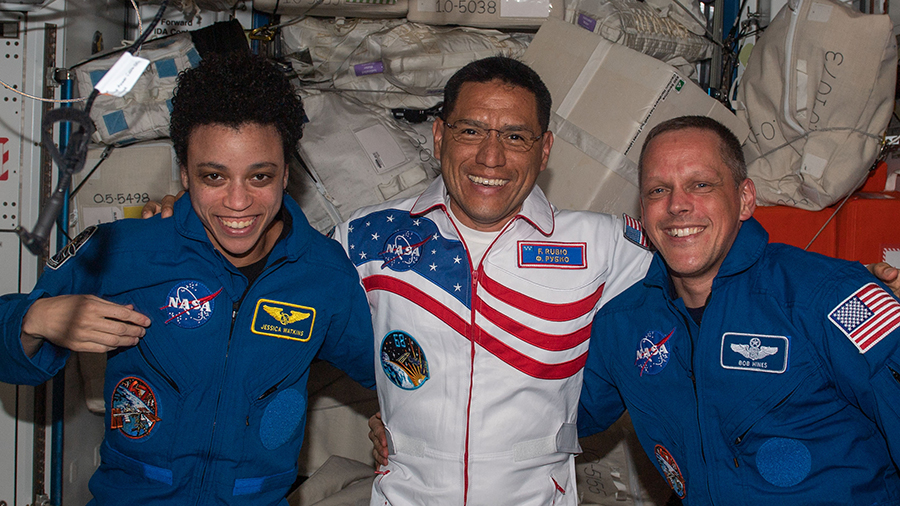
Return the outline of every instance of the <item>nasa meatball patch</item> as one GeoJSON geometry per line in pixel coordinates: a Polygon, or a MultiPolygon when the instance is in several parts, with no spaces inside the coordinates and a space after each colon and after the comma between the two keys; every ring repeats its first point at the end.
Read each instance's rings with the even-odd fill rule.
{"type": "Polygon", "coordinates": [[[639,369],[639,375],[643,376],[644,374],[653,375],[657,374],[663,370],[668,363],[670,354],[670,340],[675,332],[674,328],[665,334],[659,331],[652,330],[643,335],[639,341],[636,353],[635,367],[639,369]]]}
{"type": "Polygon", "coordinates": [[[170,289],[166,301],[166,305],[159,308],[166,313],[166,324],[173,323],[179,327],[189,329],[200,327],[210,319],[215,309],[215,298],[222,292],[223,287],[214,293],[201,282],[193,280],[181,281],[170,289]]]}
{"type": "Polygon", "coordinates": [[[156,395],[148,383],[137,377],[130,376],[121,379],[114,389],[110,405],[110,430],[117,430],[125,436],[131,439],[139,439],[148,435],[159,421],[156,395]]]}
{"type": "Polygon", "coordinates": [[[382,342],[380,352],[380,359],[383,371],[393,384],[405,390],[415,390],[422,386],[430,377],[427,359],[424,352],[415,339],[407,333],[399,330],[387,333],[382,342]]]}

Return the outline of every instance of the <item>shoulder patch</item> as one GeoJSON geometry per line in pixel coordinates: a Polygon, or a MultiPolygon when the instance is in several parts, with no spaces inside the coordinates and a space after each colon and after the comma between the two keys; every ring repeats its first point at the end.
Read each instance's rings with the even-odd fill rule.
{"type": "Polygon", "coordinates": [[[900,327],[900,303],[876,283],[868,283],[849,296],[836,306],[828,315],[828,319],[858,348],[859,352],[863,354],[889,334],[900,327]]]}
{"type": "Polygon", "coordinates": [[[47,261],[47,267],[53,270],[55,270],[62,266],[69,258],[74,257],[78,251],[92,236],[96,232],[97,228],[96,226],[89,226],[71,241],[59,252],[47,261]]]}
{"type": "Polygon", "coordinates": [[[623,234],[625,238],[644,249],[650,250],[649,242],[643,230],[641,222],[624,213],[622,214],[624,225],[623,234]]]}

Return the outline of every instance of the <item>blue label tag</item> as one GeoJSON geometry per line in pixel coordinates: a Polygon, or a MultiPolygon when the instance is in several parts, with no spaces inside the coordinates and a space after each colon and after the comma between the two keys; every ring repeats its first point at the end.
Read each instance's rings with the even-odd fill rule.
{"type": "Polygon", "coordinates": [[[720,359],[722,368],[779,374],[785,372],[788,367],[789,345],[789,336],[771,336],[751,334],[731,333],[725,333],[722,337],[722,342],[720,359]]]}
{"type": "Polygon", "coordinates": [[[586,243],[538,242],[519,241],[518,246],[518,267],[582,269],[586,267],[586,243]]]}

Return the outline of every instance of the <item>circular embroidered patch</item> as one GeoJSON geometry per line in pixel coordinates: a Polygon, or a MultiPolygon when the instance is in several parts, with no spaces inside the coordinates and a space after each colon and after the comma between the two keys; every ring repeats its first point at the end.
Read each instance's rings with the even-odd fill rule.
{"type": "Polygon", "coordinates": [[[412,269],[421,257],[420,247],[426,243],[428,239],[423,240],[418,233],[408,230],[394,232],[385,242],[383,250],[379,255],[383,261],[382,268],[387,267],[395,271],[406,271],[412,269]]]}
{"type": "Polygon", "coordinates": [[[149,434],[157,422],[159,422],[157,401],[155,393],[145,381],[136,377],[126,377],[117,384],[113,392],[110,413],[110,429],[119,431],[128,438],[139,439],[149,434]]]}
{"type": "Polygon", "coordinates": [[[639,370],[641,375],[646,374],[653,375],[657,374],[663,370],[669,361],[669,353],[667,345],[668,341],[674,333],[675,328],[666,335],[658,331],[649,331],[639,340],[636,356],[635,365],[639,370]]]}
{"type": "Polygon", "coordinates": [[[779,487],[790,487],[796,485],[808,476],[811,468],[811,455],[807,447],[801,442],[795,439],[781,438],[769,438],[759,449],[756,456],[756,463],[758,471],[767,482],[779,487]]]}
{"type": "Polygon", "coordinates": [[[397,386],[405,390],[414,390],[422,386],[429,378],[428,362],[424,352],[413,337],[402,331],[392,331],[385,335],[381,345],[380,360],[385,375],[397,386]]]}
{"type": "Polygon", "coordinates": [[[272,450],[277,448],[288,442],[300,424],[306,412],[306,401],[304,395],[293,389],[286,389],[276,395],[266,407],[260,423],[259,435],[265,449],[272,450]]]}
{"type": "Polygon", "coordinates": [[[220,290],[214,293],[207,287],[199,281],[190,280],[180,282],[169,291],[165,305],[161,309],[165,311],[167,316],[166,324],[171,322],[182,328],[190,329],[200,327],[208,321],[213,313],[215,306],[214,298],[222,291],[220,290]]]}
{"type": "Polygon", "coordinates": [[[660,445],[656,445],[654,449],[655,456],[660,468],[668,483],[678,497],[684,499],[686,492],[686,487],[685,480],[675,460],[667,449],[660,445]]]}

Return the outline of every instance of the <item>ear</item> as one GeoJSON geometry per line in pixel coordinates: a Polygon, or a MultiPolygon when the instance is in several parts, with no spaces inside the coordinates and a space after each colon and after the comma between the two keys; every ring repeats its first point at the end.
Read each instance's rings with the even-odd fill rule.
{"type": "Polygon", "coordinates": [[[550,153],[554,141],[554,137],[551,131],[547,130],[549,131],[545,132],[541,140],[542,160],[540,170],[541,171],[545,170],[547,166],[550,153]]]}
{"type": "Polygon", "coordinates": [[[739,191],[741,206],[740,220],[743,222],[749,219],[754,213],[756,206],[756,192],[755,185],[751,179],[747,177],[741,184],[739,191]]]}
{"type": "Polygon", "coordinates": [[[184,164],[180,164],[180,173],[182,185],[185,190],[190,190],[189,183],[188,170],[184,164]]]}
{"type": "Polygon", "coordinates": [[[284,172],[283,177],[283,190],[287,191],[286,190],[288,185],[289,175],[289,165],[286,163],[283,168],[284,172]]]}
{"type": "Polygon", "coordinates": [[[433,123],[432,128],[433,134],[434,156],[439,162],[441,158],[441,150],[444,128],[444,121],[440,118],[436,118],[433,123]]]}

